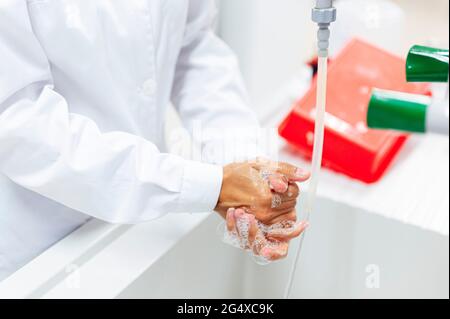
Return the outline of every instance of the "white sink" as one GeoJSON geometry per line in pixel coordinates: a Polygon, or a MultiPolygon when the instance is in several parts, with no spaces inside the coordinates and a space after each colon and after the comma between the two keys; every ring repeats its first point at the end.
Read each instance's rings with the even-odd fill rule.
{"type": "MultiPolygon", "coordinates": [[[[292,295],[293,298],[449,298],[449,237],[440,235],[378,216],[359,211],[355,211],[339,204],[324,200],[319,202],[317,212],[312,218],[312,225],[306,236],[292,295]]],[[[282,298],[292,257],[287,260],[268,266],[260,266],[254,263],[250,257],[221,243],[214,231],[220,220],[212,215],[121,293],[119,297],[126,298],[282,298]]]]}

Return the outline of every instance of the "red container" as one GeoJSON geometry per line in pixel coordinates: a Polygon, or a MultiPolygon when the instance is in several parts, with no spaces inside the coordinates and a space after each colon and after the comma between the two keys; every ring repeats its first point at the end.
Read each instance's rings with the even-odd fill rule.
{"type": "MultiPolygon", "coordinates": [[[[411,83],[406,83],[405,61],[400,58],[360,40],[356,39],[349,43],[337,58],[330,63],[328,78],[328,94],[325,139],[323,158],[324,166],[365,182],[372,183],[380,179],[406,140],[407,135],[391,131],[382,131],[368,129],[366,122],[367,111],[372,89],[376,88],[420,94],[430,94],[429,86],[425,84],[411,83]]],[[[282,123],[279,128],[279,134],[298,149],[303,156],[310,159],[312,155],[314,134],[314,115],[316,99],[316,80],[307,94],[295,105],[293,110],[282,123]]]]}

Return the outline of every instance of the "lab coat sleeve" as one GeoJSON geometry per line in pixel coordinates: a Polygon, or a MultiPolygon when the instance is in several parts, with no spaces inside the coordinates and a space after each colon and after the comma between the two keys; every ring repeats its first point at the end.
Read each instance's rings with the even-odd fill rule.
{"type": "Polygon", "coordinates": [[[259,124],[256,116],[249,106],[249,100],[241,76],[236,57],[226,44],[214,34],[212,27],[216,13],[215,1],[195,0],[190,0],[187,22],[183,46],[179,56],[174,84],[172,92],[172,101],[179,113],[185,127],[193,134],[195,139],[202,138],[196,143],[202,147],[202,158],[207,161],[222,164],[234,161],[249,159],[264,154],[258,144],[258,138],[260,131],[259,124]]]}
{"type": "Polygon", "coordinates": [[[70,112],[70,106],[54,88],[48,60],[31,27],[26,0],[9,0],[0,6],[0,172],[19,185],[83,213],[114,223],[135,223],[152,219],[169,212],[205,212],[213,210],[219,196],[222,178],[222,167],[186,160],[176,156],[160,153],[155,145],[140,137],[122,132],[101,132],[96,124],[90,118],[70,112]]]}

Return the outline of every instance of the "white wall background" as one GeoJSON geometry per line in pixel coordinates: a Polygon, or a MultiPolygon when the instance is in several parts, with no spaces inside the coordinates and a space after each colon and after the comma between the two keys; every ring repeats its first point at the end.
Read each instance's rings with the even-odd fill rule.
{"type": "Polygon", "coordinates": [[[412,44],[416,44],[418,43],[445,48],[449,47],[449,0],[394,0],[394,2],[398,4],[404,9],[407,14],[407,18],[406,22],[407,28],[407,32],[402,40],[408,47],[412,44]]]}
{"type": "Polygon", "coordinates": [[[313,55],[314,43],[314,25],[310,20],[311,0],[220,0],[221,17],[219,30],[221,35],[225,40],[236,52],[240,60],[243,74],[253,101],[254,105],[262,104],[278,87],[289,79],[307,59],[313,55]]]}

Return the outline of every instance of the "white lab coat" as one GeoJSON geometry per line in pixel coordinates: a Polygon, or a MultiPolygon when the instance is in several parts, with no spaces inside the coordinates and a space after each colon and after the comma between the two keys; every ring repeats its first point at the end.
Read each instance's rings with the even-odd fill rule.
{"type": "Polygon", "coordinates": [[[217,202],[222,180],[222,166],[199,162],[164,153],[163,133],[166,108],[172,101],[186,126],[190,129],[195,120],[204,126],[227,129],[242,126],[257,126],[256,118],[248,107],[235,59],[231,52],[213,33],[210,27],[215,8],[211,0],[0,0],[0,280],[92,217],[115,223],[134,223],[151,220],[169,212],[210,212],[217,202]]]}

